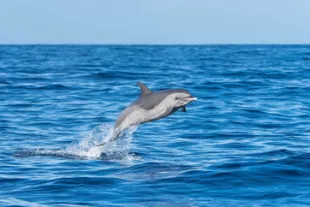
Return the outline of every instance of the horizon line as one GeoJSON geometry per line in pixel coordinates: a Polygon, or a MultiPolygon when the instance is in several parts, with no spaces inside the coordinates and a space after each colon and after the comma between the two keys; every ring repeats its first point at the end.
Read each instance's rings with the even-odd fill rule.
{"type": "Polygon", "coordinates": [[[158,46],[167,46],[172,45],[170,46],[177,45],[185,45],[183,46],[190,45],[198,45],[196,46],[203,45],[310,45],[310,43],[1,43],[0,41],[0,45],[109,45],[114,46],[112,45],[117,45],[122,46],[120,45],[127,46],[133,45],[158,46]]]}

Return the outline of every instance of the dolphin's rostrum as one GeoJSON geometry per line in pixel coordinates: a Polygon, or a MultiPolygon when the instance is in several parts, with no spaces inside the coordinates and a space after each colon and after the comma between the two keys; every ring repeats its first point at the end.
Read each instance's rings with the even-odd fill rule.
{"type": "Polygon", "coordinates": [[[142,83],[138,81],[137,85],[138,84],[141,90],[141,93],[139,98],[121,112],[115,124],[113,134],[111,139],[104,143],[98,146],[101,146],[108,142],[112,141],[118,138],[121,132],[127,129],[132,126],[148,122],[166,117],[180,109],[181,111],[186,112],[186,105],[191,102],[198,99],[192,96],[187,90],[183,89],[179,89],[165,90],[153,92],[149,89],[142,83]]]}

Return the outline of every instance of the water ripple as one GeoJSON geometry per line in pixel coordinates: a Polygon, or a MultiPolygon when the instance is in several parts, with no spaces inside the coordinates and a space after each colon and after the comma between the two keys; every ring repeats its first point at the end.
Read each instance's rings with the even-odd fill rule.
{"type": "Polygon", "coordinates": [[[46,45],[0,45],[0,145],[1,149],[0,196],[0,206],[310,206],[310,140],[309,116],[310,112],[309,96],[310,80],[310,47],[306,45],[182,45],[160,46],[130,45],[64,45],[60,46],[46,45]],[[187,106],[187,113],[176,113],[164,119],[142,125],[137,129],[132,129],[124,138],[100,148],[95,146],[109,138],[116,117],[123,108],[136,99],[139,93],[136,81],[142,81],[154,90],[173,88],[186,88],[199,99],[187,106]]]}

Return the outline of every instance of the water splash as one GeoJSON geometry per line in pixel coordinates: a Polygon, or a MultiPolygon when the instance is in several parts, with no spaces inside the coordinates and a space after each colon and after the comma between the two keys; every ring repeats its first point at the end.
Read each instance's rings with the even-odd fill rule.
{"type": "Polygon", "coordinates": [[[123,134],[122,133],[122,137],[113,142],[109,142],[102,146],[98,147],[99,144],[106,142],[112,138],[113,134],[113,126],[108,124],[103,124],[93,129],[84,139],[77,143],[74,143],[68,146],[65,151],[70,154],[74,154],[80,157],[85,157],[89,159],[106,159],[110,160],[117,159],[132,159],[130,151],[132,145],[131,144],[133,136],[133,133],[137,130],[137,126],[132,127],[123,134]]]}
{"type": "Polygon", "coordinates": [[[96,127],[90,132],[86,135],[84,137],[81,141],[77,142],[74,142],[67,147],[64,151],[70,154],[73,154],[79,157],[84,157],[90,159],[96,159],[100,158],[101,154],[102,152],[103,154],[104,149],[103,147],[99,147],[97,146],[103,142],[108,141],[112,136],[113,130],[113,126],[109,124],[103,124],[101,125],[96,127]]]}
{"type": "Polygon", "coordinates": [[[92,159],[115,160],[132,160],[139,158],[129,151],[131,150],[132,144],[133,133],[137,130],[138,126],[134,126],[130,128],[124,133],[122,134],[120,138],[112,142],[109,142],[102,146],[98,146],[98,145],[111,139],[113,132],[113,124],[103,124],[96,127],[86,135],[84,137],[81,141],[71,143],[70,145],[63,149],[51,149],[53,150],[39,148],[35,150],[23,149],[14,155],[18,157],[41,156],[54,156],[67,158],[74,159],[92,159]]]}

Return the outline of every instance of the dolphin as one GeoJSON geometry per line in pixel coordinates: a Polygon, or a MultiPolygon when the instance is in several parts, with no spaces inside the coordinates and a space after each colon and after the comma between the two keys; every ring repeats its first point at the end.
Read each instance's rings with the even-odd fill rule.
{"type": "Polygon", "coordinates": [[[137,84],[141,88],[141,93],[138,99],[131,104],[122,111],[119,116],[115,123],[112,136],[109,141],[103,143],[97,146],[101,146],[116,139],[120,137],[121,132],[125,131],[127,129],[132,126],[137,125],[156,120],[166,117],[181,109],[182,112],[186,112],[186,105],[191,102],[198,99],[192,96],[187,90],[183,89],[176,89],[156,91],[152,92],[149,88],[139,81],[137,84]]]}

